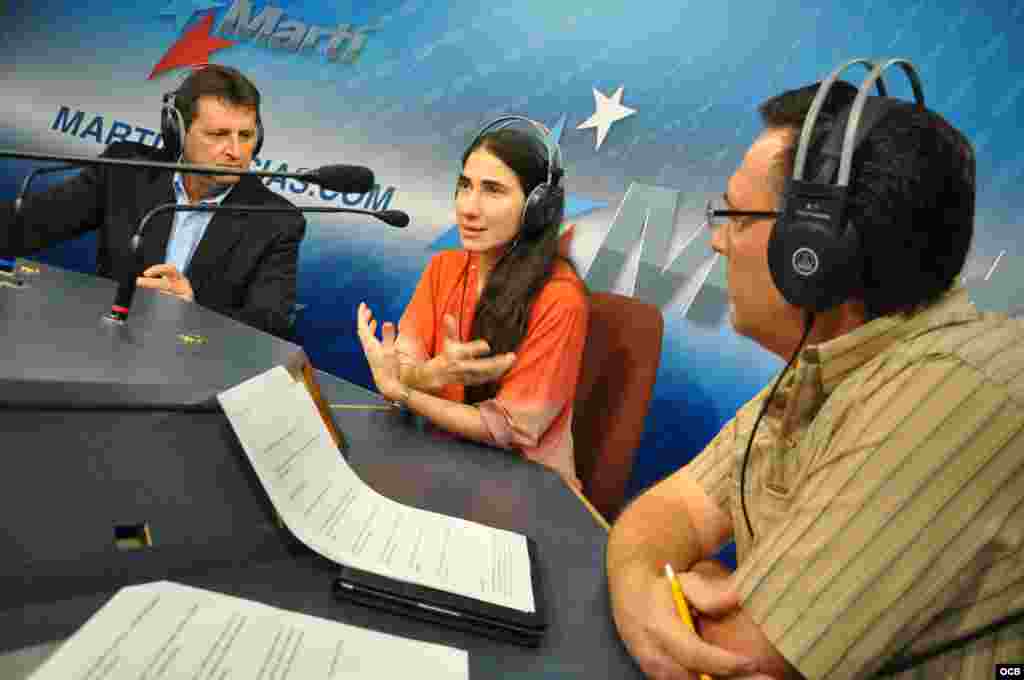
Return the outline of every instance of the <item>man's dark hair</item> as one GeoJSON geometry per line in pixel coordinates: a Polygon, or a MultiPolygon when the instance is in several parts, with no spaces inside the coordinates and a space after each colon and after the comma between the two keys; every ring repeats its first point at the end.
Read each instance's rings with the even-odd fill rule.
{"type": "MultiPolygon", "coordinates": [[[[964,264],[973,234],[975,198],[975,157],[969,140],[940,116],[909,101],[900,102],[879,121],[853,155],[847,216],[858,227],[863,257],[861,284],[854,296],[864,301],[868,319],[896,313],[909,313],[936,300],[953,285],[964,264]]],[[[794,129],[792,143],[778,160],[780,194],[786,178],[792,175],[800,130],[820,83],[782,93],[762,103],[758,110],[766,127],[794,129]]],[[[839,80],[831,88],[816,122],[803,179],[814,178],[823,162],[820,150],[837,119],[852,103],[857,91],[851,84],[839,80]]]]}
{"type": "Polygon", "coordinates": [[[212,96],[232,106],[254,109],[259,114],[260,95],[253,83],[235,68],[216,64],[211,64],[194,71],[179,87],[175,99],[175,105],[181,113],[186,129],[190,128],[196,111],[196,103],[201,96],[212,96]]]}

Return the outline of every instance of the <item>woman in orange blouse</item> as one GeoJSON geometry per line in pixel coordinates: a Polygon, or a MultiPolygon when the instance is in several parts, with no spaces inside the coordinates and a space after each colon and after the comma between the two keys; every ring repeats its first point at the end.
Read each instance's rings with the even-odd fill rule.
{"type": "Polygon", "coordinates": [[[588,306],[585,287],[562,252],[559,235],[564,205],[559,158],[542,125],[524,118],[507,117],[485,127],[466,151],[455,194],[455,209],[462,249],[434,255],[399,323],[398,336],[392,323],[383,323],[380,341],[375,334],[377,324],[365,302],[358,307],[357,330],[375,382],[383,397],[399,403],[451,432],[501,448],[519,450],[528,458],[553,468],[572,486],[581,488],[575,470],[571,432],[573,404],[587,328],[588,306]],[[521,120],[531,128],[529,133],[507,126],[521,120]]]}

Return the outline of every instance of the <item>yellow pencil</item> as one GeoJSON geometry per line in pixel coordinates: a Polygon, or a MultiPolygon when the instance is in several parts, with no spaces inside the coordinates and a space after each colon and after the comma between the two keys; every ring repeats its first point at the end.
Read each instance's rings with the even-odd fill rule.
{"type": "MultiPolygon", "coordinates": [[[[687,627],[696,634],[696,629],[693,621],[685,598],[674,571],[670,563],[665,563],[665,573],[670,583],[678,615],[687,627]]],[[[700,680],[712,680],[708,674],[700,673],[700,680]]]]}
{"type": "Polygon", "coordinates": [[[342,410],[389,411],[394,410],[394,406],[390,404],[330,404],[330,408],[338,410],[342,410]]]}

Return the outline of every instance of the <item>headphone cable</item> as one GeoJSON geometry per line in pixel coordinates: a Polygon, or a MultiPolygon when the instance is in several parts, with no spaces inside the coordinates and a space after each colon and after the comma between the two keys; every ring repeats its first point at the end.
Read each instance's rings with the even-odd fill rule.
{"type": "Polygon", "coordinates": [[[747,512],[745,500],[745,479],[749,455],[759,424],[784,376],[799,354],[813,326],[815,314],[812,310],[805,310],[805,326],[803,334],[796,348],[763,403],[750,435],[742,463],[740,481],[740,496],[742,513],[753,543],[754,537],[754,532],[747,512]]]}

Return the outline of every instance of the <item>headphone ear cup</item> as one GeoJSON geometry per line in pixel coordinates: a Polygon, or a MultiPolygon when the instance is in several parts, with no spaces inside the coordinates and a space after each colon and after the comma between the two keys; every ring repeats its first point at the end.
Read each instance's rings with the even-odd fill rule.
{"type": "Polygon", "coordinates": [[[547,201],[547,212],[544,224],[556,224],[560,226],[564,218],[564,190],[561,186],[556,184],[548,190],[547,201]]]}
{"type": "Polygon", "coordinates": [[[843,231],[835,242],[834,267],[835,292],[838,299],[832,304],[840,304],[848,299],[859,290],[863,280],[863,251],[859,231],[852,220],[847,220],[843,231]]]}
{"type": "MultiPolygon", "coordinates": [[[[777,218],[770,234],[767,250],[767,256],[769,271],[773,282],[784,298],[789,304],[800,305],[789,295],[793,288],[789,283],[789,276],[786,263],[786,254],[790,249],[786,246],[792,239],[787,233],[791,230],[787,212],[783,211],[777,218]]],[[[727,225],[721,228],[731,228],[727,225]]]]}
{"type": "Polygon", "coordinates": [[[183,132],[181,128],[181,113],[170,103],[165,103],[161,110],[161,135],[163,140],[164,148],[168,156],[176,160],[181,156],[183,132]]]}
{"type": "Polygon", "coordinates": [[[261,151],[264,139],[264,130],[261,119],[257,111],[256,124],[256,135],[257,137],[253,152],[253,157],[256,158],[261,151]]]}
{"type": "Polygon", "coordinates": [[[768,265],[774,283],[787,302],[810,311],[823,312],[847,300],[854,290],[860,278],[859,233],[850,220],[839,235],[829,222],[810,219],[785,220],[780,217],[770,237],[768,247],[768,265]]]}
{"type": "Polygon", "coordinates": [[[544,221],[544,208],[545,198],[548,192],[548,187],[547,183],[541,183],[534,188],[527,197],[524,206],[522,216],[522,231],[524,236],[532,237],[543,229],[544,221]]]}
{"type": "Polygon", "coordinates": [[[531,236],[539,235],[548,225],[561,223],[564,209],[564,191],[559,185],[552,186],[546,183],[541,183],[532,190],[525,203],[523,213],[523,229],[524,235],[531,236]]]}

